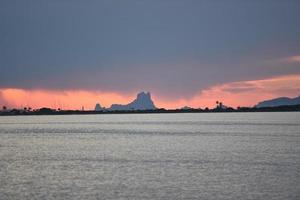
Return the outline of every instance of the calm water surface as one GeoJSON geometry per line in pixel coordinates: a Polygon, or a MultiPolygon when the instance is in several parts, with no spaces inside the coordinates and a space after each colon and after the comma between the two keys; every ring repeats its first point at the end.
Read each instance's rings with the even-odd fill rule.
{"type": "Polygon", "coordinates": [[[254,199],[275,200],[300,199],[300,113],[206,113],[201,114],[137,114],[45,116],[28,116],[0,117],[0,199],[115,199],[168,199],[172,200],[181,199],[254,199]]]}

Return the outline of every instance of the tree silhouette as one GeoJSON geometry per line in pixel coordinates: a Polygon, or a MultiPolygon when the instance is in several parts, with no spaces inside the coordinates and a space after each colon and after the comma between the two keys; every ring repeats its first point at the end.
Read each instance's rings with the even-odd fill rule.
{"type": "Polygon", "coordinates": [[[220,101],[216,101],[216,108],[221,109],[223,108],[223,103],[220,101]]]}

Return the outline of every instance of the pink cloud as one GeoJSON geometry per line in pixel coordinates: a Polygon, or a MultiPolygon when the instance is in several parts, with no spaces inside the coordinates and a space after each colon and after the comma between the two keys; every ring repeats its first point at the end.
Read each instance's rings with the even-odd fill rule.
{"type": "Polygon", "coordinates": [[[286,76],[274,77],[266,79],[236,82],[228,83],[212,87],[203,91],[190,102],[195,105],[201,103],[205,103],[213,107],[212,100],[219,100],[224,102],[225,104],[236,107],[239,106],[253,106],[258,102],[266,99],[275,98],[279,96],[289,96],[291,97],[300,95],[300,87],[299,89],[300,81],[300,75],[290,75],[286,76]]]}
{"type": "MultiPolygon", "coordinates": [[[[179,108],[185,106],[190,106],[195,108],[214,107],[217,100],[222,102],[226,105],[235,107],[240,106],[253,106],[258,102],[264,100],[284,96],[294,97],[300,95],[300,74],[293,75],[273,77],[259,80],[242,81],[238,82],[232,82],[213,86],[201,91],[191,99],[177,98],[170,100],[163,96],[157,96],[153,93],[152,96],[157,107],[164,108],[179,108]]],[[[94,109],[95,104],[98,102],[103,106],[108,107],[113,103],[127,104],[135,98],[135,94],[122,94],[110,92],[75,90],[66,90],[62,91],[54,90],[28,90],[20,89],[2,88],[0,91],[0,103],[12,107],[16,107],[20,108],[25,106],[29,106],[35,108],[45,107],[69,109],[79,109],[83,106],[87,109],[94,109]]]]}
{"type": "Polygon", "coordinates": [[[285,96],[294,97],[300,95],[300,75],[290,75],[286,76],[281,76],[258,80],[243,81],[237,82],[232,82],[214,86],[201,91],[191,99],[181,99],[173,101],[158,101],[162,107],[168,107],[175,108],[182,107],[186,105],[196,108],[215,107],[215,103],[217,100],[222,102],[226,105],[234,107],[243,106],[253,106],[257,103],[264,100],[269,99],[275,98],[281,96],[285,96]]]}
{"type": "Polygon", "coordinates": [[[292,56],[282,59],[283,62],[291,63],[300,62],[300,55],[294,55],[296,56],[292,56]]]}

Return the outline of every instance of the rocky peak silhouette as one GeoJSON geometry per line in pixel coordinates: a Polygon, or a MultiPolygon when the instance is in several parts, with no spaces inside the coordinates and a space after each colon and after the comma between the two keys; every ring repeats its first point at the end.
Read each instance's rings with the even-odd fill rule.
{"type": "Polygon", "coordinates": [[[150,92],[140,92],[139,94],[138,92],[136,99],[130,103],[126,105],[114,104],[111,106],[109,110],[152,110],[156,109],[156,108],[151,98],[151,96],[150,92]]]}

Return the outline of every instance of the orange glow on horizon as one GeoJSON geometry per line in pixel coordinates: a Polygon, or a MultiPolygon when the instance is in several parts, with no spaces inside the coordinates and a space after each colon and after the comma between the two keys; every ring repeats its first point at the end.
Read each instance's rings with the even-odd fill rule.
{"type": "Polygon", "coordinates": [[[212,108],[216,106],[215,101],[222,101],[225,105],[233,107],[244,106],[253,106],[259,102],[265,100],[280,97],[280,96],[295,97],[300,95],[300,75],[288,75],[286,76],[282,76],[274,77],[266,79],[246,81],[232,82],[214,86],[207,89],[203,90],[190,99],[164,100],[157,100],[159,106],[166,108],[180,108],[185,106],[189,106],[195,108],[203,108],[207,107],[212,108]]]}
{"type": "MultiPolygon", "coordinates": [[[[168,100],[167,97],[161,97],[152,95],[155,105],[159,108],[180,108],[184,106],[188,106],[196,108],[215,107],[216,100],[221,101],[226,105],[234,107],[241,106],[252,106],[263,100],[284,96],[294,97],[300,95],[300,75],[291,75],[287,76],[280,76],[266,79],[236,82],[227,83],[211,87],[201,91],[189,99],[180,98],[176,99],[168,100]]],[[[135,94],[125,95],[113,92],[88,91],[80,90],[31,90],[12,88],[2,88],[0,91],[0,103],[11,108],[20,108],[27,107],[38,108],[45,107],[67,109],[74,109],[79,110],[83,107],[87,110],[94,110],[95,104],[99,102],[101,106],[110,107],[112,103],[125,104],[130,103],[136,97],[135,94]]]]}
{"type": "Polygon", "coordinates": [[[70,109],[81,110],[83,106],[87,110],[94,109],[96,103],[100,103],[103,107],[109,107],[111,103],[126,103],[132,99],[128,96],[126,96],[115,93],[102,92],[96,91],[69,90],[60,91],[46,90],[33,90],[15,89],[9,88],[7,89],[1,89],[0,91],[5,102],[9,102],[9,106],[18,108],[29,107],[35,108],[48,107],[55,109],[70,109]]]}

